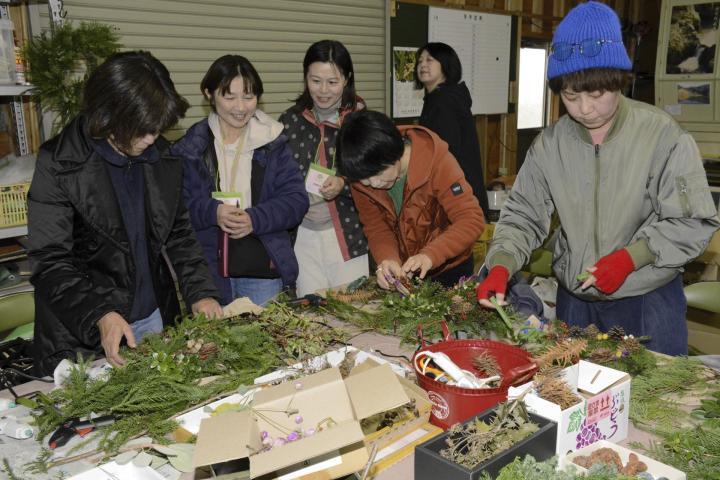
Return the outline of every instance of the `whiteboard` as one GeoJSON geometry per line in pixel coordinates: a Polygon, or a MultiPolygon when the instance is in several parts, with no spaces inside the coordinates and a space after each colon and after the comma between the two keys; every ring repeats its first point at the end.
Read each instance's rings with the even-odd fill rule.
{"type": "Polygon", "coordinates": [[[512,20],[511,16],[433,7],[429,7],[428,37],[430,42],[442,42],[448,44],[457,52],[463,68],[462,79],[466,84],[471,94],[473,102],[471,110],[473,114],[507,113],[508,105],[512,20]]]}

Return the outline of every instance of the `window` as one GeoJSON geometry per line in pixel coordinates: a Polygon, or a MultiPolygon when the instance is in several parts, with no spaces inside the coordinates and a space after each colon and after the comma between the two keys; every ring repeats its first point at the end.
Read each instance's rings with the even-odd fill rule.
{"type": "Polygon", "coordinates": [[[541,128],[545,126],[547,93],[546,68],[547,49],[539,47],[522,47],[520,51],[519,84],[518,119],[517,130],[526,129],[541,128]]]}

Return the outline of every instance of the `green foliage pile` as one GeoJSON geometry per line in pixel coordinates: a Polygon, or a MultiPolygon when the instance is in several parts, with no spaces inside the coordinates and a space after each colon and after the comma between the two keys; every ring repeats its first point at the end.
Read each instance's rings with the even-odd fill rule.
{"type": "Polygon", "coordinates": [[[272,304],[260,316],[207,321],[203,316],[186,318],[175,327],[166,329],[162,335],[149,335],[137,349],[125,349],[121,352],[127,362],[126,366],[110,370],[107,377],[93,380],[87,377],[87,363],[81,362],[71,373],[63,387],[36,399],[36,423],[40,430],[40,438],[48,435],[68,419],[88,416],[92,413],[99,415],[114,414],[118,419],[113,425],[103,428],[99,448],[109,453],[114,452],[128,440],[144,432],[158,442],[163,442],[165,435],[178,426],[170,417],[224,393],[237,390],[241,385],[251,384],[254,378],[282,366],[322,353],[334,342],[343,339],[344,333],[297,315],[284,304],[272,304]],[[209,382],[200,382],[208,378],[215,378],[209,382]]]}
{"type": "MultiPolygon", "coordinates": [[[[453,289],[445,289],[438,283],[430,281],[413,282],[410,295],[404,297],[397,292],[378,292],[378,299],[356,306],[329,295],[325,311],[335,317],[364,329],[372,330],[380,333],[398,336],[404,345],[416,345],[418,341],[418,327],[422,327],[423,337],[429,340],[435,340],[442,337],[441,323],[445,320],[452,331],[464,331],[472,338],[484,338],[494,334],[501,338],[510,338],[511,334],[496,311],[478,307],[475,292],[476,281],[468,281],[453,289]]],[[[511,320],[516,328],[521,328],[521,322],[516,316],[511,314],[511,320]]]]}
{"type": "MultiPolygon", "coordinates": [[[[517,458],[511,463],[505,466],[499,473],[495,480],[601,480],[629,480],[638,478],[619,475],[614,467],[603,465],[595,465],[591,467],[587,475],[581,475],[575,471],[557,471],[557,462],[556,458],[543,462],[537,462],[533,457],[528,455],[523,459],[517,458]]],[[[483,473],[482,480],[494,480],[488,475],[483,473]]]]}
{"type": "Polygon", "coordinates": [[[698,361],[691,358],[676,357],[663,361],[659,367],[632,379],[630,418],[636,426],[651,432],[660,438],[660,442],[655,442],[649,446],[634,445],[634,447],[645,448],[649,455],[686,472],[689,480],[698,479],[720,479],[720,419],[711,417],[714,410],[714,398],[720,398],[720,386],[716,381],[712,382],[702,373],[706,369],[698,361]],[[688,412],[682,408],[681,397],[690,392],[704,392],[712,398],[702,402],[703,413],[711,412],[709,416],[703,415],[697,420],[697,412],[688,412]],[[676,397],[677,401],[669,400],[676,397]]]}

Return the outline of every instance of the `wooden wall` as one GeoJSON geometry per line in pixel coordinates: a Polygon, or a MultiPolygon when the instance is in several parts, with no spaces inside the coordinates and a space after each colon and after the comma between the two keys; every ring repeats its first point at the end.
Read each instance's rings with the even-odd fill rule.
{"type": "MultiPolygon", "coordinates": [[[[652,76],[654,71],[661,0],[606,0],[602,1],[618,12],[625,34],[625,42],[631,54],[637,50],[636,69],[641,72],[636,83],[635,98],[654,103],[654,94],[652,76]],[[642,36],[639,49],[635,30],[639,22],[647,22],[650,31],[642,36]]],[[[551,41],[553,31],[559,22],[570,9],[581,2],[577,0],[401,0],[406,3],[414,3],[439,7],[456,8],[517,15],[521,17],[521,27],[518,32],[519,40],[530,39],[551,41]]],[[[503,166],[506,173],[511,175],[517,172],[517,114],[510,114],[477,116],[477,124],[486,182],[499,177],[503,166]]],[[[553,117],[557,119],[560,114],[560,103],[556,97],[551,100],[553,117]]],[[[518,95],[516,82],[510,82],[510,101],[516,104],[518,95]]],[[[522,42],[518,41],[518,48],[522,42]]]]}

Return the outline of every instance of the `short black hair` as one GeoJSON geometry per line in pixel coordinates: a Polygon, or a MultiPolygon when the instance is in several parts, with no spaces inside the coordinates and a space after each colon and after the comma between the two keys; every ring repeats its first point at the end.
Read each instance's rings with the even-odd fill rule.
{"type": "Polygon", "coordinates": [[[444,83],[451,85],[457,84],[461,81],[462,75],[462,66],[459,57],[453,48],[447,44],[439,42],[430,42],[419,48],[416,53],[416,57],[415,66],[413,72],[416,89],[421,89],[425,87],[420,81],[417,74],[418,61],[423,51],[427,51],[429,55],[439,62],[441,66],[441,70],[445,78],[444,83]]]}
{"type": "Polygon", "coordinates": [[[404,142],[401,134],[390,118],[380,112],[368,110],[362,110],[348,115],[343,122],[336,139],[336,160],[338,173],[351,181],[357,181],[369,178],[380,173],[400,160],[404,151],[404,142]]]}
{"type": "Polygon", "coordinates": [[[177,92],[166,67],[147,51],[129,51],[115,54],[107,58],[89,77],[84,88],[82,113],[86,116],[90,136],[97,138],[113,138],[113,142],[121,149],[130,149],[133,140],[149,134],[158,134],[166,130],[183,118],[189,106],[188,102],[177,92]]]}
{"type": "Polygon", "coordinates": [[[296,105],[309,109],[313,109],[313,101],[307,86],[307,77],[309,68],[314,62],[330,63],[336,66],[339,71],[345,78],[347,82],[343,91],[340,108],[354,110],[357,104],[354,77],[354,70],[352,60],[349,52],[345,46],[339,41],[325,39],[312,44],[306,52],[303,62],[303,74],[304,90],[295,101],[296,105]]]}
{"type": "Polygon", "coordinates": [[[224,55],[215,60],[209,68],[202,80],[200,86],[201,91],[205,96],[205,89],[210,93],[210,103],[214,111],[215,107],[212,95],[219,89],[219,93],[223,95],[227,94],[234,79],[240,75],[243,79],[244,93],[255,95],[259,100],[264,91],[262,82],[258,73],[252,64],[246,57],[238,55],[224,55]]]}
{"type": "Polygon", "coordinates": [[[613,68],[592,68],[578,71],[568,74],[555,77],[548,81],[550,88],[555,94],[559,94],[563,90],[570,89],[576,92],[591,92],[598,91],[603,92],[608,91],[612,92],[626,90],[632,83],[633,74],[629,71],[613,68]]]}

